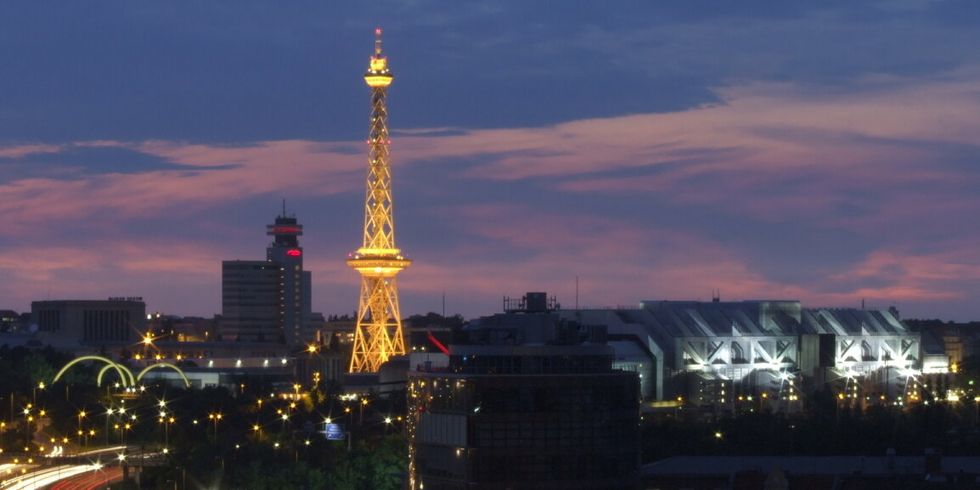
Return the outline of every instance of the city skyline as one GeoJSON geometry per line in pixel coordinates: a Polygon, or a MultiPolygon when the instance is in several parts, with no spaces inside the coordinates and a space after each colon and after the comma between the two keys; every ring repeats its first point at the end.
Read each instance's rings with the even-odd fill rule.
{"type": "Polygon", "coordinates": [[[516,2],[474,8],[424,2],[335,8],[310,2],[286,7],[255,2],[131,6],[125,2],[48,9],[35,5],[0,6],[0,42],[5,70],[0,81],[0,212],[7,228],[0,238],[0,307],[27,311],[31,300],[142,295],[149,311],[208,316],[220,311],[221,260],[251,258],[266,242],[262,229],[282,203],[304,223],[305,265],[314,272],[313,309],[328,314],[351,314],[357,307],[358,276],[344,262],[361,232],[369,96],[361,78],[376,24],[382,26],[398,82],[389,95],[399,243],[416,261],[400,280],[403,315],[439,310],[446,294],[446,312],[475,316],[499,310],[501,296],[546,289],[570,308],[577,288],[582,306],[611,306],[651,299],[708,299],[715,289],[726,299],[798,299],[814,306],[897,306],[906,317],[980,320],[980,230],[974,223],[979,210],[980,61],[976,49],[980,8],[969,2],[906,1],[850,5],[699,2],[676,6],[623,3],[619,9],[567,4],[562,10],[516,2]]]}

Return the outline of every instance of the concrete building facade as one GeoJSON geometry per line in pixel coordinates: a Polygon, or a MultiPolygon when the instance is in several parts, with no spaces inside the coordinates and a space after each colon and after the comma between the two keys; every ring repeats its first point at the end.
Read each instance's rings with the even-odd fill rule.
{"type": "Polygon", "coordinates": [[[140,297],[127,297],[104,300],[49,300],[31,302],[31,329],[35,328],[39,339],[56,347],[76,350],[128,344],[139,340],[146,327],[146,305],[140,297]]]}

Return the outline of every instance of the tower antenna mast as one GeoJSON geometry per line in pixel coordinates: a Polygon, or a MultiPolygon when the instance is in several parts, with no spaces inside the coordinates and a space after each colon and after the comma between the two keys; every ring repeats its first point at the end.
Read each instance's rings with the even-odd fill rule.
{"type": "Polygon", "coordinates": [[[390,144],[386,101],[387,89],[394,78],[382,53],[381,28],[375,30],[375,50],[363,79],[371,89],[372,109],[368,141],[369,150],[363,237],[363,245],[348,257],[347,264],[361,274],[361,288],[353,348],[349,371],[353,373],[376,372],[391,356],[405,355],[406,349],[402,326],[396,280],[396,274],[411,264],[396,246],[395,241],[389,148],[390,144]]]}

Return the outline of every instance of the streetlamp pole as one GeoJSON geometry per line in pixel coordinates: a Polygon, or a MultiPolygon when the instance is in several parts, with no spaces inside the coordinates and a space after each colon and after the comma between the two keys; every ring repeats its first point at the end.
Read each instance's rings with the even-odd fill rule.
{"type": "Polygon", "coordinates": [[[212,413],[208,415],[209,419],[213,421],[213,436],[216,442],[217,440],[217,427],[218,423],[223,416],[220,412],[218,413],[212,413]]]}
{"type": "Polygon", "coordinates": [[[113,408],[111,406],[107,408],[106,414],[105,431],[105,445],[108,446],[109,444],[109,419],[113,412],[113,408]]]}
{"type": "Polygon", "coordinates": [[[25,417],[26,435],[28,442],[32,439],[30,424],[33,418],[30,414],[30,408],[25,408],[23,411],[24,417],[25,417]]]}

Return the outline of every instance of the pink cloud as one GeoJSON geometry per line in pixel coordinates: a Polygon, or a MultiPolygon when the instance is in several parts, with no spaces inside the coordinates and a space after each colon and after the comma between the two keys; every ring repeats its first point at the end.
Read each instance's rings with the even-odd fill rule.
{"type": "Polygon", "coordinates": [[[426,258],[404,272],[403,289],[432,296],[444,291],[468,301],[478,302],[493,311],[502,294],[518,295],[528,290],[545,290],[558,296],[568,308],[575,295],[575,277],[579,278],[581,304],[595,306],[629,305],[645,299],[707,299],[711,291],[719,288],[726,299],[798,299],[811,306],[857,305],[864,299],[883,305],[918,305],[966,299],[980,284],[980,258],[969,243],[945,244],[943,253],[918,254],[885,249],[875,250],[856,265],[845,264],[826,270],[807,270],[811,265],[801,261],[797,267],[806,272],[807,282],[770,279],[748,259],[717,242],[694,233],[656,227],[637,228],[633,223],[613,219],[603,215],[571,215],[543,212],[513,204],[463,207],[454,213],[460,231],[475,235],[477,245],[426,258]]]}
{"type": "Polygon", "coordinates": [[[598,215],[570,215],[543,212],[514,205],[464,207],[454,214],[461,231],[474,234],[483,246],[454,250],[418,263],[404,273],[404,289],[433,295],[445,291],[475,299],[499,298],[502,294],[519,294],[529,290],[548,290],[569,306],[574,300],[575,278],[579,278],[581,305],[604,305],[635,304],[644,299],[707,297],[712,289],[723,287],[727,293],[744,297],[797,296],[805,293],[804,289],[767,280],[721,246],[692,234],[675,230],[650,227],[639,229],[634,224],[598,215]]]}
{"type": "MultiPolygon", "coordinates": [[[[698,191],[698,179],[724,177],[729,194],[754,193],[733,204],[752,214],[785,216],[800,211],[819,212],[839,194],[832,188],[862,178],[884,185],[911,181],[930,171],[936,180],[950,179],[948,172],[929,168],[930,149],[910,146],[897,149],[881,143],[882,139],[974,144],[974,134],[980,134],[980,103],[974,95],[980,86],[956,73],[953,79],[892,83],[885,88],[841,94],[816,93],[788,84],[756,84],[718,89],[725,103],[665,114],[644,114],[572,121],[547,127],[475,130],[435,137],[425,130],[407,131],[393,142],[394,166],[494,155],[489,162],[462,171],[470,178],[497,180],[549,178],[559,190],[574,192],[658,192],[680,203],[696,203],[722,199],[715,193],[698,191]],[[818,198],[794,198],[779,188],[780,179],[810,172],[831,191],[818,198]],[[602,174],[611,171],[659,167],[669,163],[671,167],[656,175],[621,177],[602,174]]],[[[289,140],[260,142],[242,147],[159,141],[138,142],[96,141],[75,143],[84,146],[115,146],[136,150],[192,167],[237,166],[234,170],[203,171],[191,176],[184,170],[94,176],[82,181],[27,179],[0,186],[0,213],[23,217],[14,223],[36,219],[75,218],[108,209],[129,216],[147,216],[169,208],[198,208],[267,193],[323,195],[359,189],[363,175],[364,155],[350,153],[349,148],[363,146],[363,142],[319,142],[289,140]]],[[[34,145],[2,149],[6,154],[21,155],[35,151],[57,151],[57,147],[34,145]]]]}
{"type": "Polygon", "coordinates": [[[53,299],[98,299],[114,296],[145,296],[149,308],[158,309],[165,305],[169,311],[179,311],[182,305],[195,303],[202,297],[211,298],[210,307],[220,311],[219,298],[221,252],[216,247],[182,240],[143,240],[130,236],[126,239],[110,240],[89,239],[61,245],[16,245],[0,249],[0,273],[5,279],[0,282],[0,295],[10,307],[24,308],[32,301],[49,297],[53,299]]]}
{"type": "Polygon", "coordinates": [[[41,153],[56,152],[60,150],[60,147],[56,145],[31,144],[29,145],[21,145],[5,147],[0,147],[0,158],[16,158],[35,153],[41,153]]]}
{"type": "Polygon", "coordinates": [[[840,168],[898,156],[896,163],[915,161],[922,155],[913,150],[898,154],[882,149],[873,139],[893,139],[973,144],[980,125],[975,115],[980,108],[975,92],[980,89],[977,82],[957,80],[911,81],[866,91],[826,94],[787,84],[753,84],[717,90],[725,103],[671,113],[645,114],[573,121],[542,128],[519,128],[470,131],[461,135],[437,137],[409,136],[399,139],[396,147],[400,158],[419,161],[470,157],[476,155],[501,155],[496,160],[469,172],[472,177],[507,180],[534,177],[567,177],[609,170],[651,166],[691,157],[709,160],[713,165],[700,169],[711,172],[719,168],[747,170],[772,167],[785,168],[825,165],[840,168]],[[711,152],[728,149],[734,153],[713,160],[711,152]],[[804,136],[820,136],[826,141],[808,141],[804,136]],[[833,142],[833,147],[820,143],[833,142]]]}
{"type": "MultiPolygon", "coordinates": [[[[980,281],[974,229],[951,230],[950,222],[970,223],[980,209],[978,174],[935,164],[939,144],[971,146],[980,130],[980,86],[959,72],[944,80],[867,82],[867,88],[850,93],[817,93],[794,85],[748,85],[718,90],[725,103],[677,112],[579,120],[546,127],[471,130],[437,136],[426,129],[401,131],[392,146],[394,167],[472,162],[453,176],[459,181],[501,185],[521,179],[536,181],[555,193],[634,196],[641,212],[649,194],[678,206],[714,207],[727,216],[777,223],[793,221],[818,227],[846,229],[864,237],[915,235],[914,243],[932,245],[936,250],[909,252],[885,239],[854,264],[813,272],[811,283],[774,280],[761,273],[757,264],[702,232],[643,223],[599,209],[592,213],[543,211],[517,200],[491,205],[463,202],[434,211],[434,219],[448,220],[463,238],[452,244],[434,244],[432,250],[405,250],[417,262],[400,276],[401,288],[410,296],[431,298],[445,291],[496,311],[499,295],[541,288],[557,294],[568,306],[578,276],[582,304],[613,305],[658,298],[703,298],[719,287],[728,298],[796,298],[816,304],[855,304],[860,298],[908,302],[959,300],[976,292],[980,281]],[[948,231],[952,238],[928,238],[948,231]]],[[[76,145],[128,148],[186,166],[203,168],[92,175],[74,180],[23,178],[0,183],[0,212],[9,231],[27,237],[38,234],[39,222],[49,231],[81,223],[108,233],[105,242],[64,243],[38,248],[22,242],[0,249],[0,270],[14,281],[0,287],[3,297],[24,302],[51,287],[74,294],[115,295],[100,285],[119,279],[135,289],[159,290],[179,310],[181,298],[206,289],[216,312],[220,261],[231,255],[217,243],[202,239],[156,243],[125,236],[116,221],[178,215],[191,217],[213,208],[271,194],[321,197],[345,192],[360,201],[366,156],[349,151],[363,143],[286,140],[229,146],[160,141],[133,142],[89,141],[76,145]],[[176,296],[161,291],[162,276],[184,286],[176,296]],[[202,170],[230,164],[232,169],[202,170]]],[[[308,256],[324,311],[347,311],[356,299],[357,275],[343,265],[344,253],[357,243],[330,244],[308,256]]],[[[0,148],[0,156],[17,157],[61,147],[31,145],[0,148]]],[[[262,242],[251,256],[261,257],[262,242]]]]}
{"type": "MultiPolygon", "coordinates": [[[[250,146],[227,147],[206,145],[187,145],[170,142],[148,142],[135,144],[107,141],[78,143],[82,146],[110,146],[127,148],[162,157],[174,162],[190,166],[208,167],[223,165],[235,165],[235,169],[205,170],[192,174],[187,170],[162,170],[131,174],[118,173],[102,174],[76,180],[63,180],[35,178],[16,180],[0,186],[0,214],[8,217],[8,226],[12,229],[30,228],[41,222],[55,222],[108,214],[118,217],[145,217],[173,210],[194,211],[267,193],[298,195],[329,195],[360,187],[363,176],[363,157],[334,151],[335,145],[304,141],[284,141],[264,142],[250,146]]],[[[16,151],[24,154],[31,152],[22,147],[16,151]]]]}

